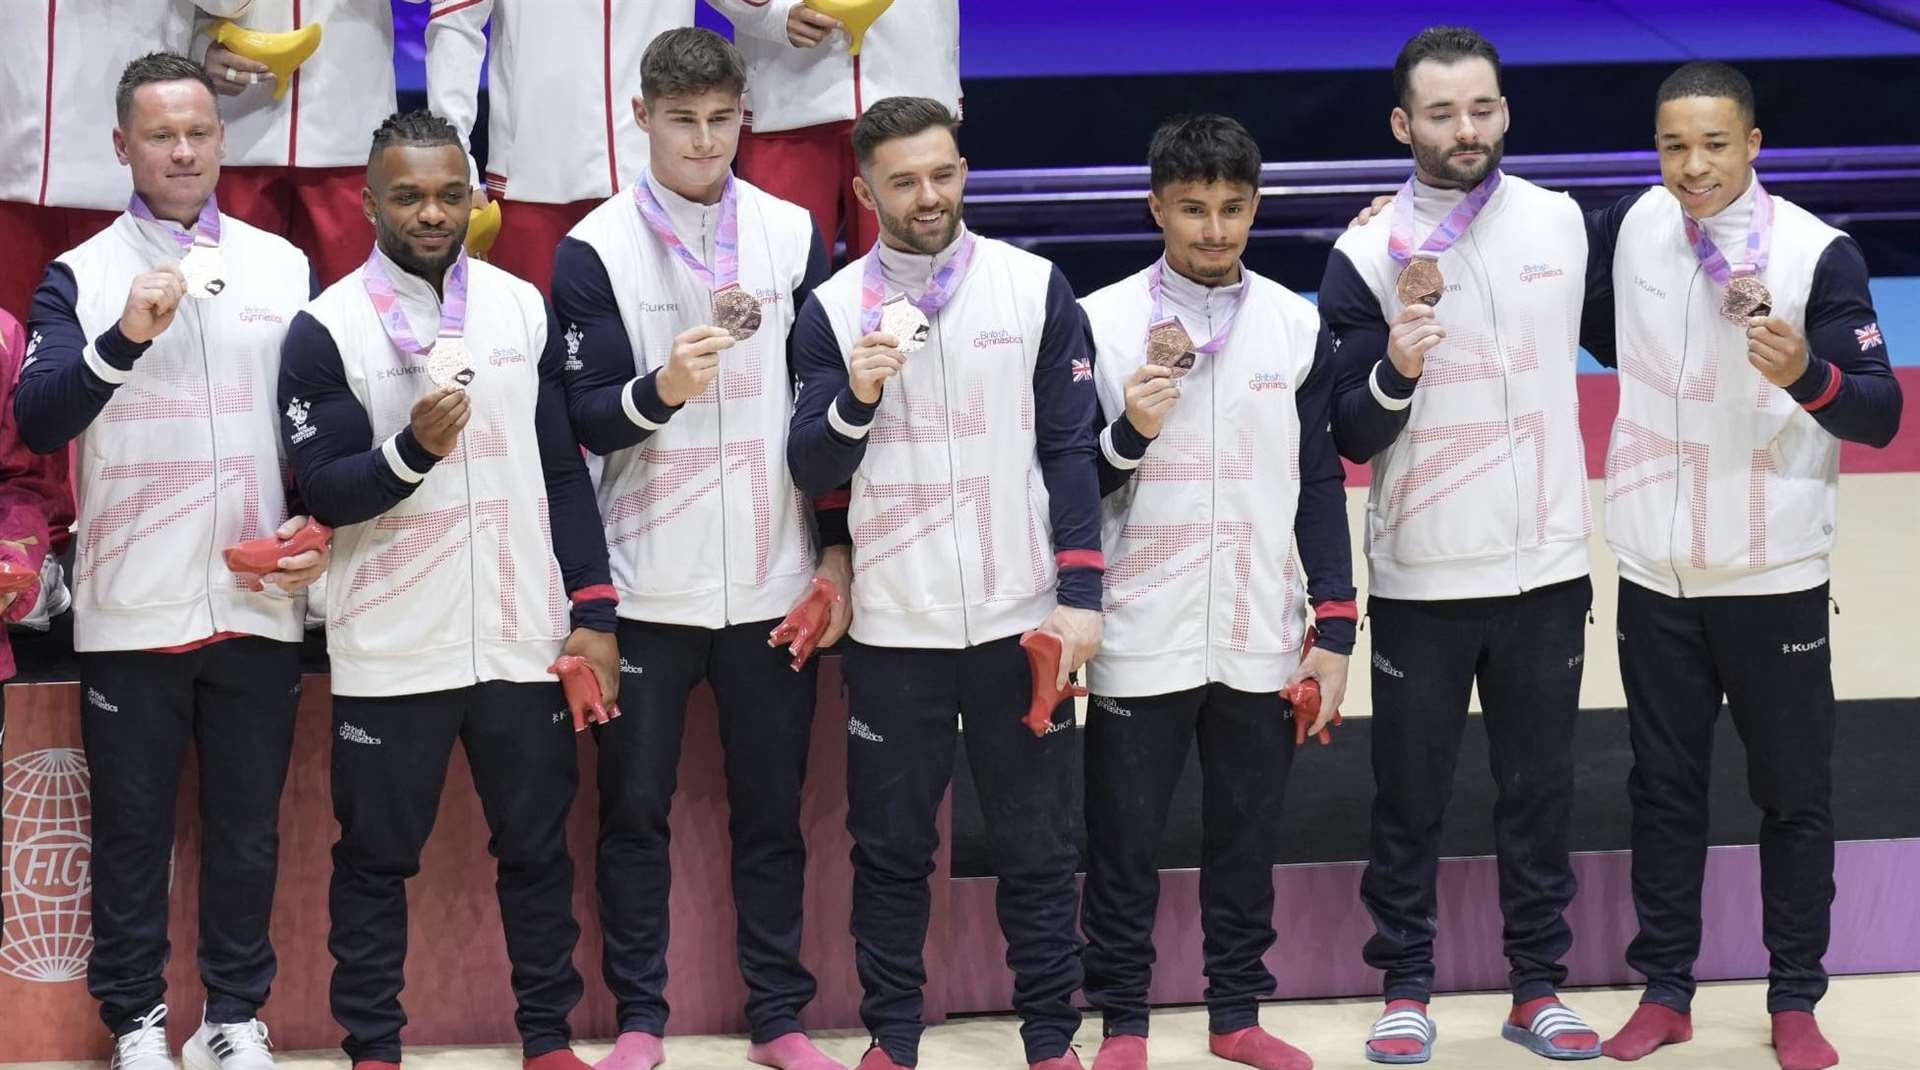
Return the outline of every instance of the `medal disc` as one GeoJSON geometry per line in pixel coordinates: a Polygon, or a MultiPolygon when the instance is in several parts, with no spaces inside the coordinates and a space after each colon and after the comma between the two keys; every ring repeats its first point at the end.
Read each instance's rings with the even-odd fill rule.
{"type": "Polygon", "coordinates": [[[1196,359],[1191,338],[1177,319],[1170,318],[1154,324],[1149,328],[1147,339],[1146,361],[1150,364],[1169,368],[1173,378],[1183,377],[1194,366],[1196,359]]]}
{"type": "Polygon", "coordinates": [[[729,332],[736,341],[745,341],[751,338],[762,324],[762,315],[759,301],[736,283],[712,293],[712,324],[729,332]]]}
{"type": "Polygon", "coordinates": [[[903,355],[912,353],[923,347],[930,337],[930,324],[925,314],[902,294],[897,294],[882,303],[879,331],[894,336],[898,342],[898,351],[903,355]]]}
{"type": "Polygon", "coordinates": [[[218,247],[196,244],[185,254],[180,263],[180,269],[187,283],[187,296],[198,299],[209,299],[221,293],[226,288],[224,259],[218,247]]]}
{"type": "Polygon", "coordinates": [[[1436,261],[1423,257],[1415,257],[1405,266],[1399,275],[1396,286],[1397,296],[1403,305],[1424,304],[1432,307],[1438,304],[1444,292],[1444,280],[1436,261]]]}
{"type": "Polygon", "coordinates": [[[427,373],[430,380],[436,387],[466,387],[474,380],[475,374],[471,367],[465,345],[461,338],[448,336],[437,339],[427,358],[427,373]]]}
{"type": "Polygon", "coordinates": [[[1723,317],[1738,326],[1745,327],[1750,317],[1771,315],[1771,296],[1766,284],[1754,275],[1744,275],[1731,280],[1724,295],[1721,310],[1723,317]]]}

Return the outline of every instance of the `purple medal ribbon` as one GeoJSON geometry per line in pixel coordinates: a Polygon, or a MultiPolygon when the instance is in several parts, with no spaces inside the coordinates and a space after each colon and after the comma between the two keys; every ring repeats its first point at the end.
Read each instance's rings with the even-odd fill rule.
{"type": "Polygon", "coordinates": [[[1391,217],[1388,248],[1390,256],[1403,266],[1416,255],[1436,259],[1458,241],[1498,189],[1502,180],[1502,171],[1495,169],[1473,188],[1416,250],[1413,245],[1414,207],[1414,180],[1411,176],[1396,194],[1391,217]]]}
{"type": "Polygon", "coordinates": [[[220,216],[215,196],[210,194],[202,208],[193,231],[179,230],[166,226],[164,221],[158,219],[140,195],[136,193],[131,197],[128,209],[129,213],[139,219],[160,225],[184,254],[197,245],[219,247],[221,232],[220,216]]]}
{"type": "MultiPolygon", "coordinates": [[[[1148,329],[1149,333],[1167,323],[1178,323],[1177,317],[1165,313],[1163,301],[1164,256],[1150,268],[1147,283],[1153,303],[1152,317],[1148,329]]],[[[1244,268],[1239,295],[1234,301],[1224,324],[1206,344],[1193,346],[1192,353],[1212,355],[1223,348],[1243,307],[1246,294],[1246,282],[1244,268]]]]}
{"type": "MultiPolygon", "coordinates": [[[[399,351],[417,356],[426,356],[432,348],[417,339],[397,296],[393,283],[377,247],[363,268],[363,284],[388,337],[399,351]]],[[[458,338],[463,336],[467,301],[468,259],[463,249],[450,270],[445,282],[438,333],[439,338],[458,338]]]]}
{"type": "MultiPolygon", "coordinates": [[[[931,320],[952,299],[965,275],[974,253],[975,239],[970,231],[963,231],[958,248],[945,266],[934,275],[925,294],[919,299],[908,298],[910,302],[931,320]]],[[[866,255],[863,272],[862,309],[862,333],[871,333],[880,327],[881,307],[887,297],[886,286],[877,246],[866,255]]]]}
{"type": "Polygon", "coordinates": [[[1724,288],[1735,278],[1763,273],[1769,261],[1774,210],[1771,197],[1760,183],[1756,173],[1753,179],[1755,196],[1746,244],[1746,261],[1737,265],[1731,264],[1703,227],[1689,215],[1682,213],[1686,234],[1702,267],[1714,282],[1724,288]]]}
{"type": "Polygon", "coordinates": [[[648,227],[710,291],[718,291],[738,282],[738,197],[735,179],[729,174],[719,206],[720,212],[715,235],[714,264],[710,269],[674,231],[667,212],[651,189],[647,176],[643,174],[634,187],[634,196],[639,213],[648,227]]]}

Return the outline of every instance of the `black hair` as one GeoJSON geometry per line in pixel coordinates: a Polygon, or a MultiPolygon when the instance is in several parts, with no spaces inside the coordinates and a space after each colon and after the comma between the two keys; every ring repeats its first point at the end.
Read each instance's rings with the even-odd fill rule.
{"type": "Polygon", "coordinates": [[[1672,100],[1690,97],[1725,98],[1734,102],[1742,119],[1750,129],[1755,123],[1756,116],[1754,91],[1747,77],[1730,65],[1715,61],[1694,61],[1679,67],[1662,82],[1656,95],[1656,118],[1660,106],[1672,100]]]}
{"type": "Polygon", "coordinates": [[[870,104],[855,123],[850,136],[859,166],[864,169],[871,164],[876,146],[887,141],[914,136],[937,126],[945,129],[957,139],[958,120],[942,103],[927,97],[895,96],[881,99],[870,104]]]}
{"type": "Polygon", "coordinates": [[[185,80],[198,82],[213,96],[217,106],[218,98],[213,80],[203,67],[184,55],[162,51],[148,54],[132,60],[123,70],[116,87],[116,113],[119,124],[124,128],[130,116],[134,94],[138,88],[150,84],[185,80]]]}
{"type": "Polygon", "coordinates": [[[426,109],[392,114],[382,122],[373,134],[369,158],[370,165],[387,148],[398,145],[429,147],[448,145],[463,147],[457,130],[450,121],[426,109]]]}
{"type": "Polygon", "coordinates": [[[1425,29],[1406,42],[1396,59],[1393,70],[1396,100],[1400,107],[1411,110],[1412,106],[1409,95],[1412,70],[1420,63],[1429,60],[1446,65],[1473,58],[1484,59],[1492,66],[1497,86],[1500,82],[1501,62],[1497,50],[1487,39],[1473,29],[1455,26],[1437,26],[1425,29]]]}
{"type": "Polygon", "coordinates": [[[1214,114],[1177,116],[1162,123],[1153,136],[1148,155],[1151,188],[1156,191],[1176,182],[1223,182],[1243,185],[1257,191],[1260,186],[1262,161],[1258,146],[1242,124],[1231,117],[1214,114]]]}

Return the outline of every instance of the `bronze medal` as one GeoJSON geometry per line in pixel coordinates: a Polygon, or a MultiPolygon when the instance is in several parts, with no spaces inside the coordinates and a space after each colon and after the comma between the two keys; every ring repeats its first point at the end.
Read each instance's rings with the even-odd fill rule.
{"type": "Polygon", "coordinates": [[[879,332],[891,335],[898,341],[897,350],[902,355],[911,354],[924,346],[930,337],[930,324],[926,315],[902,294],[897,294],[882,303],[879,332]]]}
{"type": "Polygon", "coordinates": [[[455,387],[464,388],[471,384],[475,377],[463,340],[458,337],[444,336],[437,339],[427,358],[427,373],[430,380],[436,387],[455,387]]]}
{"type": "Polygon", "coordinates": [[[760,302],[736,283],[714,292],[712,296],[712,324],[729,332],[735,340],[743,342],[751,338],[761,326],[762,318],[760,302]]]}
{"type": "Polygon", "coordinates": [[[1437,306],[1444,292],[1444,279],[1436,261],[1425,257],[1415,257],[1409,261],[1398,276],[1396,287],[1397,296],[1403,305],[1425,304],[1430,307],[1437,306]]]}
{"type": "Polygon", "coordinates": [[[1754,275],[1745,275],[1732,278],[1723,297],[1721,313],[1728,321],[1743,328],[1747,326],[1750,317],[1763,317],[1771,315],[1772,309],[1770,292],[1764,282],[1754,275]]]}
{"type": "Polygon", "coordinates": [[[1146,363],[1169,368],[1172,378],[1180,378],[1192,369],[1197,359],[1191,338],[1177,318],[1170,317],[1151,325],[1147,334],[1146,363]]]}

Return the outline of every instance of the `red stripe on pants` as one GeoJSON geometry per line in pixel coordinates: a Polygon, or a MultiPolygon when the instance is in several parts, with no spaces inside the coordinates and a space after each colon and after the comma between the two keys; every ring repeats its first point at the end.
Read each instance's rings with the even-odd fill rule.
{"type": "Polygon", "coordinates": [[[327,286],[359,267],[371,253],[374,232],[364,215],[361,193],[366,184],[364,167],[330,168],[238,167],[224,168],[216,191],[222,212],[268,232],[285,237],[308,256],[321,287],[327,286]]]}
{"type": "Polygon", "coordinates": [[[585,200],[562,204],[523,202],[501,199],[502,216],[501,231],[487,259],[492,265],[534,284],[544,296],[549,294],[555,254],[559,243],[573,227],[601,202],[597,200],[585,200]]]}
{"type": "Polygon", "coordinates": [[[857,170],[850,139],[851,120],[777,132],[743,132],[737,158],[738,171],[742,177],[770,193],[806,208],[812,215],[829,252],[844,225],[849,259],[865,254],[879,237],[876,215],[859,204],[850,185],[857,170]]]}

